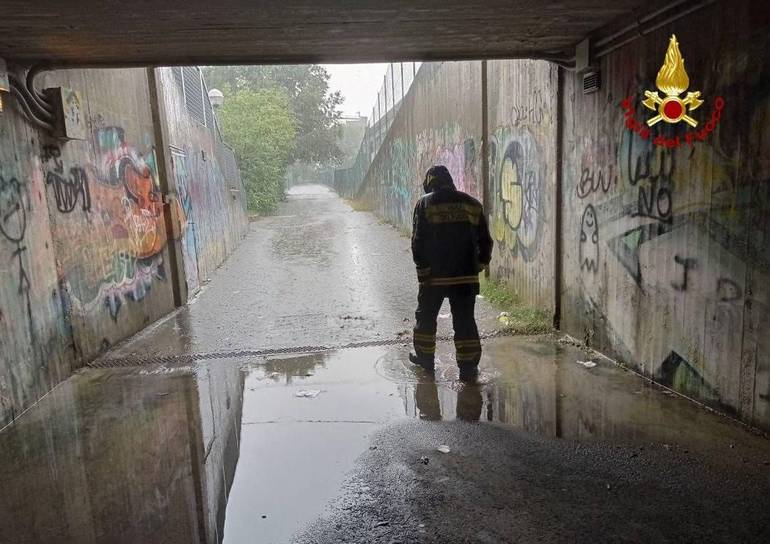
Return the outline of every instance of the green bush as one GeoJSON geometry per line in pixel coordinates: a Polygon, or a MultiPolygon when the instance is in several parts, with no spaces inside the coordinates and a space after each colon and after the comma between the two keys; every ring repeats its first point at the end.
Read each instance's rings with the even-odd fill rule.
{"type": "Polygon", "coordinates": [[[481,276],[481,294],[497,309],[502,312],[498,318],[504,329],[517,334],[538,334],[552,331],[552,317],[549,313],[542,310],[526,306],[517,295],[513,292],[509,286],[501,282],[481,276]]]}
{"type": "Polygon", "coordinates": [[[296,122],[290,106],[289,98],[284,91],[276,89],[266,89],[257,91],[243,90],[232,92],[225,92],[226,98],[220,114],[226,141],[233,149],[237,158],[248,197],[248,207],[250,211],[262,214],[273,211],[283,196],[284,176],[296,143],[296,122]]]}

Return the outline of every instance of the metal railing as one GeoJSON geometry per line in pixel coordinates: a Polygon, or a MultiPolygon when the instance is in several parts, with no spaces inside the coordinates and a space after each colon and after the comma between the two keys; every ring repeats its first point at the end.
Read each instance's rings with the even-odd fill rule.
{"type": "Polygon", "coordinates": [[[390,63],[383,78],[383,82],[377,95],[377,99],[372,109],[372,113],[368,125],[374,133],[376,147],[379,148],[395,115],[398,110],[403,99],[409,90],[421,63],[410,62],[408,63],[390,63]]]}
{"type": "Polygon", "coordinates": [[[333,185],[339,194],[348,197],[353,197],[357,193],[369,167],[380,148],[406,95],[413,84],[421,63],[408,62],[408,63],[389,63],[370,116],[367,122],[367,127],[353,165],[348,168],[339,168],[334,170],[333,185]]]}
{"type": "MultiPolygon", "coordinates": [[[[170,67],[175,82],[179,87],[185,104],[185,108],[189,116],[199,124],[209,129],[215,145],[215,154],[225,181],[230,187],[231,191],[243,192],[243,185],[239,167],[233,151],[224,141],[220,124],[215,111],[209,99],[207,86],[200,67],[194,66],[170,67]]],[[[245,198],[238,199],[245,202],[245,198]]]]}

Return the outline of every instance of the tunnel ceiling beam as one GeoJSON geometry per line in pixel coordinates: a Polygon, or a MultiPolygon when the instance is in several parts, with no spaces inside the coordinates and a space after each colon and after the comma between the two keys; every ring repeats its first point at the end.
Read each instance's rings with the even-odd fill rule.
{"type": "Polygon", "coordinates": [[[65,3],[58,0],[4,0],[0,28],[0,56],[17,63],[44,63],[53,66],[102,66],[338,62],[526,57],[539,58],[573,58],[575,45],[586,36],[616,21],[630,23],[653,3],[636,0],[564,0],[557,2],[538,0],[488,0],[481,2],[450,0],[407,1],[357,0],[217,0],[168,0],[163,2],[142,0],[127,3],[92,0],[65,3]]]}

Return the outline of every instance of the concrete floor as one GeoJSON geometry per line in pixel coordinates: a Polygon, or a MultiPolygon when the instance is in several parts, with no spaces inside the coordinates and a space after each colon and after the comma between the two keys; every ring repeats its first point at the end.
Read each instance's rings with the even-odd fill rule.
{"type": "MultiPolygon", "coordinates": [[[[214,543],[715,542],[766,542],[770,540],[770,441],[599,358],[593,369],[575,363],[588,355],[552,336],[487,339],[478,383],[459,383],[450,342],[440,342],[435,378],[406,363],[408,347],[397,341],[410,326],[416,293],[407,240],[368,213],[353,211],[322,187],[295,189],[278,216],[256,222],[247,240],[194,303],[105,356],[101,368],[85,369],[66,381],[0,435],[0,542],[145,543],[214,543]],[[305,352],[255,355],[259,350],[310,346],[305,352]],[[344,347],[377,340],[392,341],[388,346],[344,347]]],[[[493,332],[495,311],[480,300],[481,328],[493,332]]]]}

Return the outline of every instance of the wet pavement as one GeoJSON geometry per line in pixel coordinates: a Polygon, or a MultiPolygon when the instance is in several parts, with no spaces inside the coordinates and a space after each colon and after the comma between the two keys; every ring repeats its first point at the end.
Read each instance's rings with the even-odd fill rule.
{"type": "MultiPolygon", "coordinates": [[[[593,369],[577,364],[590,356],[555,336],[493,338],[485,341],[479,380],[474,385],[459,382],[450,342],[439,342],[436,377],[408,364],[403,344],[263,356],[248,355],[262,347],[341,345],[398,333],[403,313],[414,303],[394,287],[414,293],[410,280],[362,274],[345,299],[326,282],[282,284],[274,267],[281,263],[287,273],[304,274],[290,251],[245,280],[257,254],[273,253],[274,240],[284,238],[287,218],[275,217],[256,224],[246,242],[195,303],[107,356],[116,367],[83,369],[0,433],[0,543],[246,543],[683,542],[767,542],[770,538],[770,441],[725,418],[657,387],[597,356],[593,369]],[[248,304],[235,296],[221,300],[236,285],[239,275],[243,292],[250,281],[282,288],[288,315],[302,315],[299,292],[318,302],[328,328],[280,325],[280,317],[269,317],[270,326],[230,316],[226,307],[245,308],[248,304]],[[373,316],[374,327],[337,327],[331,316],[373,316]],[[159,363],[131,357],[137,353],[194,355],[159,363]],[[222,358],[216,354],[230,350],[236,354],[222,358]]],[[[390,265],[414,273],[395,248],[407,242],[367,213],[349,211],[335,196],[321,192],[322,205],[380,234],[380,245],[392,244],[390,265]]],[[[305,191],[282,207],[282,214],[301,217],[315,199],[305,191]]],[[[280,316],[282,304],[249,295],[259,315],[280,316]]],[[[318,241],[310,263],[326,251],[318,241]]],[[[366,240],[363,231],[347,239],[366,240]]]]}
{"type": "MultiPolygon", "coordinates": [[[[316,185],[293,187],[277,214],[252,223],[249,234],[239,248],[217,272],[216,277],[189,306],[112,351],[110,357],[128,357],[136,355],[222,352],[259,349],[279,349],[305,346],[316,347],[337,347],[359,342],[394,340],[411,334],[417,295],[417,281],[408,238],[369,212],[355,211],[327,187],[316,185]]],[[[489,334],[499,329],[496,312],[483,300],[478,300],[477,313],[480,330],[489,334]]],[[[440,312],[438,334],[451,334],[451,319],[447,303],[440,312]]]]}

